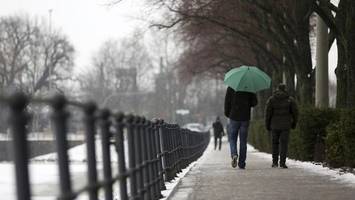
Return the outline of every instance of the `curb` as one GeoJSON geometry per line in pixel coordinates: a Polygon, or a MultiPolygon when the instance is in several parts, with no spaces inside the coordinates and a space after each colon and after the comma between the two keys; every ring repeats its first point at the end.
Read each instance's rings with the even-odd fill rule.
{"type": "Polygon", "coordinates": [[[171,200],[172,196],[175,194],[178,187],[181,183],[181,181],[199,162],[203,161],[203,160],[206,155],[206,154],[210,152],[212,148],[212,140],[211,140],[205,151],[201,157],[189,165],[187,168],[183,169],[183,173],[181,177],[178,177],[177,183],[175,184],[169,193],[165,197],[160,199],[161,200],[171,200]],[[184,172],[184,170],[185,170],[187,171],[184,172]]]}
{"type": "Polygon", "coordinates": [[[187,167],[185,174],[182,175],[184,176],[179,177],[179,180],[178,178],[177,182],[170,192],[167,196],[161,199],[162,200],[173,200],[171,199],[174,194],[175,194],[178,187],[181,183],[182,179],[189,173],[194,166],[196,166],[197,162],[196,160],[195,162],[191,163],[189,167],[187,167]]]}

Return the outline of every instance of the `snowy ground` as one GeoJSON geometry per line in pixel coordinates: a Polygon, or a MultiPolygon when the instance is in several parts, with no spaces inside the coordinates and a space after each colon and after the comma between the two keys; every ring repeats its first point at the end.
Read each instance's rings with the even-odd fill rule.
{"type": "MultiPolygon", "coordinates": [[[[330,177],[330,179],[342,182],[352,187],[355,187],[355,175],[351,173],[345,173],[340,171],[342,170],[338,169],[331,169],[327,167],[309,162],[304,162],[296,160],[291,159],[287,159],[287,164],[291,167],[303,168],[304,169],[311,172],[330,177]]],[[[260,157],[264,158],[271,159],[271,155],[266,153],[260,152],[250,145],[248,145],[248,151],[257,151],[255,154],[260,157]]]]}
{"type": "MultiPolygon", "coordinates": [[[[36,157],[31,160],[30,167],[30,181],[32,185],[32,195],[34,200],[55,200],[58,193],[58,182],[59,178],[58,175],[57,162],[56,164],[57,157],[55,153],[51,153],[46,155],[36,157]]],[[[86,175],[87,169],[86,162],[86,145],[84,144],[70,149],[68,154],[71,162],[70,169],[72,176],[73,189],[78,190],[87,184],[86,175]]],[[[16,199],[13,164],[4,162],[0,163],[0,189],[1,199],[12,200],[16,199]]],[[[167,190],[162,192],[165,200],[169,196],[179,181],[189,170],[196,163],[194,162],[181,172],[175,180],[166,183],[167,190]]],[[[99,181],[102,177],[102,161],[100,140],[96,140],[96,150],[97,160],[99,164],[98,168],[99,181]]],[[[113,163],[112,165],[113,171],[113,175],[117,175],[117,155],[114,147],[112,147],[111,151],[113,163]]],[[[85,195],[81,195],[77,200],[85,200],[89,198],[85,195]]],[[[120,191],[114,190],[114,195],[118,200],[118,192],[120,191]]],[[[117,184],[113,188],[119,188],[117,184]]],[[[125,159],[129,159],[127,155],[125,159]]]]}
{"type": "MultiPolygon", "coordinates": [[[[30,166],[30,176],[32,187],[33,200],[54,200],[58,191],[57,192],[58,182],[58,177],[56,161],[56,154],[48,154],[46,155],[37,157],[32,160],[30,166]]],[[[86,166],[85,157],[86,153],[84,145],[77,146],[69,150],[69,155],[72,162],[70,166],[70,170],[73,176],[72,179],[74,189],[78,189],[86,185],[86,166]]],[[[331,169],[318,165],[307,162],[302,162],[288,159],[288,166],[293,167],[302,168],[311,172],[330,177],[332,179],[340,181],[355,187],[355,175],[350,173],[341,173],[340,170],[335,169],[331,169]]],[[[0,163],[0,189],[1,199],[11,200],[15,200],[14,173],[13,165],[9,163],[0,163]]],[[[181,172],[175,180],[166,184],[167,190],[162,192],[166,200],[169,197],[180,180],[195,164],[205,158],[208,154],[208,153],[203,156],[198,161],[193,163],[181,172]]],[[[251,146],[248,146],[248,151],[253,151],[258,157],[270,159],[271,155],[269,154],[259,152],[251,146]]],[[[99,139],[97,142],[97,147],[98,162],[101,163],[101,153],[99,143],[99,139]]],[[[117,160],[113,159],[113,169],[117,168],[117,160]]],[[[83,200],[87,199],[87,195],[81,195],[78,200],[83,200]]],[[[118,158],[113,147],[111,150],[114,158],[118,158]]],[[[101,178],[102,174],[100,169],[103,167],[99,163],[99,179],[101,178]]],[[[211,143],[206,152],[211,151],[212,147],[212,143],[211,143]]],[[[115,169],[113,173],[117,173],[115,169]]],[[[117,184],[114,188],[118,188],[117,184]]],[[[115,191],[116,195],[118,191],[115,191]]]]}
{"type": "MultiPolygon", "coordinates": [[[[52,132],[32,132],[27,134],[27,140],[33,141],[50,140],[54,140],[55,138],[52,132]]],[[[84,134],[80,131],[76,132],[78,133],[68,133],[67,138],[67,140],[71,141],[75,141],[79,140],[80,141],[84,140],[84,134]]],[[[11,140],[11,135],[9,134],[4,133],[0,133],[0,141],[6,141],[11,140]]]]}

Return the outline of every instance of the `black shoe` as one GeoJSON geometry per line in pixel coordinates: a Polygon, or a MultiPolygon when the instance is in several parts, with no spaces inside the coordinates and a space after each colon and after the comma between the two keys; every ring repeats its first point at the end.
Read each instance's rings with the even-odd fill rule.
{"type": "Polygon", "coordinates": [[[280,164],[280,167],[286,169],[289,167],[285,164],[280,164]]]}
{"type": "Polygon", "coordinates": [[[278,164],[277,163],[273,163],[271,167],[273,168],[277,168],[278,166],[278,164]]]}
{"type": "Polygon", "coordinates": [[[233,168],[236,168],[237,167],[238,159],[238,155],[234,155],[232,158],[232,160],[231,164],[233,168]]]}
{"type": "Polygon", "coordinates": [[[238,163],[239,170],[240,169],[245,169],[245,165],[247,164],[243,163],[245,164],[238,163]]]}

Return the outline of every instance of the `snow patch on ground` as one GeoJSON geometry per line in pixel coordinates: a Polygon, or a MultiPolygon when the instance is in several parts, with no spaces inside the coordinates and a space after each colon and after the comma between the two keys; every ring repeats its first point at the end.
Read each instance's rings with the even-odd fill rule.
{"type": "MultiPolygon", "coordinates": [[[[341,169],[330,169],[329,167],[325,167],[321,165],[309,162],[300,161],[291,159],[287,159],[287,163],[290,168],[301,168],[310,172],[330,177],[331,181],[332,180],[338,181],[352,187],[355,187],[355,175],[351,173],[347,173],[341,172],[341,169]]],[[[271,154],[260,152],[252,146],[248,144],[248,151],[260,157],[271,160],[271,154]]]]}
{"type": "MultiPolygon", "coordinates": [[[[29,168],[30,172],[30,181],[31,183],[33,200],[54,200],[57,195],[59,175],[58,174],[57,157],[56,153],[52,153],[36,157],[30,160],[29,168]]],[[[82,144],[68,150],[68,154],[71,162],[70,167],[70,171],[72,175],[73,188],[76,190],[87,184],[86,175],[87,171],[86,160],[86,144],[82,144]]],[[[13,163],[2,162],[0,165],[0,189],[1,199],[12,200],[16,199],[14,166],[13,163]]],[[[208,149],[199,160],[192,163],[186,168],[181,171],[173,181],[165,183],[167,190],[161,191],[164,197],[163,200],[166,200],[173,192],[180,181],[198,161],[200,163],[208,149]]],[[[98,168],[99,181],[102,176],[102,166],[100,165],[102,161],[101,140],[96,140],[96,158],[99,163],[98,168]]],[[[111,151],[113,163],[113,175],[117,175],[117,154],[114,147],[112,147],[111,151]]],[[[88,198],[86,194],[78,196],[77,200],[87,200],[88,198]]],[[[125,140],[125,145],[126,163],[128,162],[127,143],[125,140]]],[[[118,190],[115,190],[115,199],[119,200],[118,190]]],[[[118,189],[117,185],[113,188],[118,189]]],[[[102,197],[98,199],[104,199],[102,197]]]]}
{"type": "Polygon", "coordinates": [[[177,186],[180,182],[183,177],[198,163],[200,163],[204,161],[207,156],[207,154],[211,151],[212,147],[212,139],[207,148],[203,154],[197,161],[193,162],[187,167],[184,169],[183,169],[181,173],[177,174],[178,177],[173,180],[174,181],[169,182],[165,182],[166,190],[162,191],[162,195],[165,197],[160,200],[165,200],[169,199],[171,195],[173,195],[174,192],[177,186]]]}
{"type": "Polygon", "coordinates": [[[182,172],[178,173],[176,178],[170,182],[165,182],[166,190],[162,191],[162,195],[165,197],[160,200],[166,200],[172,195],[174,190],[181,180],[191,169],[195,165],[197,161],[196,161],[192,163],[191,163],[188,167],[182,170],[182,172]]]}

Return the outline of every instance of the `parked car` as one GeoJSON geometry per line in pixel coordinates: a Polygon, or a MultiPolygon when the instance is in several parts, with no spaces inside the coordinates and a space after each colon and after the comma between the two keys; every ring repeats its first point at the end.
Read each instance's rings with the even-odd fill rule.
{"type": "Polygon", "coordinates": [[[199,123],[187,123],[189,124],[185,124],[182,128],[184,128],[188,129],[192,131],[203,132],[205,131],[205,126],[203,124],[199,123]]]}

